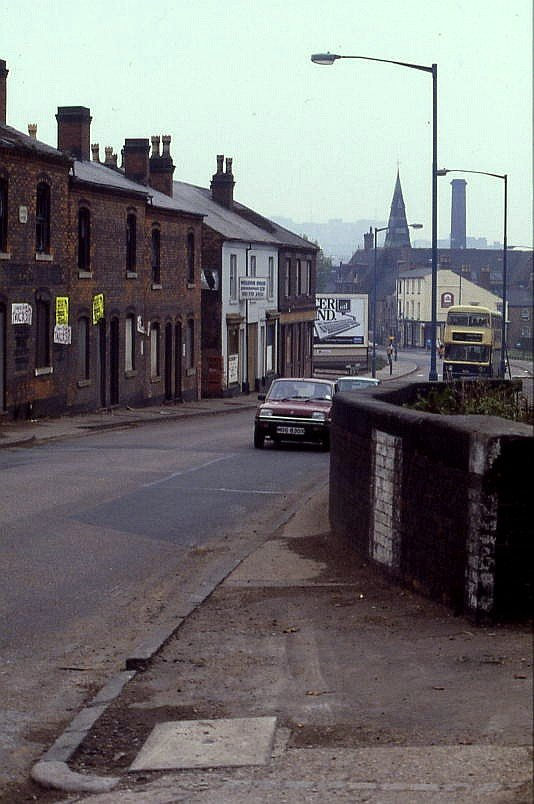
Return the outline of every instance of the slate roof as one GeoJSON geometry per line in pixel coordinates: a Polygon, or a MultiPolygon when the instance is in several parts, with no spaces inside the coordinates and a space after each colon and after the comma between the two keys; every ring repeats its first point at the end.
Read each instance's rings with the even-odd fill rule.
{"type": "Polygon", "coordinates": [[[28,151],[38,156],[49,159],[51,158],[60,161],[68,163],[72,162],[72,158],[57,149],[52,147],[9,126],[0,124],[0,147],[17,150],[23,150],[28,151]]]}

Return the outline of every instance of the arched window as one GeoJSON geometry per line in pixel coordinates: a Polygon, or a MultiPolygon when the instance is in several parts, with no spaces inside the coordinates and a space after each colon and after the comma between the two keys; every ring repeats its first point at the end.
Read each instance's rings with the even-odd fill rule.
{"type": "Polygon", "coordinates": [[[90,332],[89,317],[81,317],[78,321],[78,362],[79,380],[88,380],[90,377],[90,345],[89,334],[90,332]]]}
{"type": "Polygon", "coordinates": [[[37,185],[36,200],[36,251],[39,253],[49,253],[50,247],[50,186],[45,182],[41,182],[37,185]]]}
{"type": "Polygon", "coordinates": [[[160,267],[160,246],[161,242],[160,237],[160,230],[154,227],[152,230],[151,241],[151,254],[152,276],[152,283],[159,285],[161,280],[160,267]]]}
{"type": "Polygon", "coordinates": [[[195,239],[194,235],[191,231],[187,236],[187,265],[188,283],[193,284],[195,281],[195,239]]]}
{"type": "Polygon", "coordinates": [[[136,215],[132,213],[127,214],[126,227],[126,267],[128,272],[135,273],[136,271],[136,215]]]}
{"type": "Polygon", "coordinates": [[[90,211],[86,208],[80,208],[78,215],[78,268],[83,271],[89,271],[90,265],[90,211]]]}
{"type": "Polygon", "coordinates": [[[0,252],[7,252],[7,221],[8,199],[8,189],[7,180],[0,178],[0,252]]]}

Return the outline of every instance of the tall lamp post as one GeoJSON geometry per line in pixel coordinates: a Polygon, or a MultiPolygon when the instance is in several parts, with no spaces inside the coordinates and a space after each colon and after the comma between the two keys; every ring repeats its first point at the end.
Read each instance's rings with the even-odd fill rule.
{"type": "MultiPolygon", "coordinates": [[[[376,321],[377,299],[377,237],[378,233],[389,230],[389,226],[383,227],[374,227],[374,256],[373,279],[373,292],[372,315],[372,328],[373,334],[372,357],[372,377],[376,378],[376,321]]],[[[422,224],[415,223],[413,224],[408,224],[409,227],[415,229],[419,229],[423,228],[422,224]]]]}
{"type": "Polygon", "coordinates": [[[503,263],[502,286],[502,302],[503,312],[502,316],[501,355],[501,359],[499,372],[501,377],[504,378],[506,373],[506,357],[507,353],[506,344],[506,324],[507,302],[507,191],[508,178],[507,174],[498,174],[489,172],[472,170],[452,169],[440,169],[436,171],[437,176],[444,176],[451,172],[483,175],[497,178],[503,181],[504,191],[504,199],[503,204],[504,208],[503,235],[503,263]]]}
{"type": "Polygon", "coordinates": [[[325,66],[332,65],[337,59],[357,59],[392,64],[426,72],[432,74],[433,90],[432,141],[433,145],[432,168],[432,234],[431,317],[432,321],[431,334],[431,347],[429,380],[436,382],[438,378],[436,364],[436,338],[437,316],[437,63],[429,66],[364,56],[343,55],[328,53],[320,53],[311,55],[311,61],[316,64],[325,66]]]}

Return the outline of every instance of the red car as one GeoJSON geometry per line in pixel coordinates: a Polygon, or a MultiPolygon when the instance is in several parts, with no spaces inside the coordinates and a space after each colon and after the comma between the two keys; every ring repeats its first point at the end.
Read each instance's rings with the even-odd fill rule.
{"type": "Polygon", "coordinates": [[[320,443],[324,449],[329,449],[330,437],[331,409],[335,386],[331,381],[312,378],[284,378],[273,381],[266,395],[258,394],[261,403],[256,412],[254,430],[254,448],[263,448],[266,436],[275,443],[286,441],[320,443]]]}

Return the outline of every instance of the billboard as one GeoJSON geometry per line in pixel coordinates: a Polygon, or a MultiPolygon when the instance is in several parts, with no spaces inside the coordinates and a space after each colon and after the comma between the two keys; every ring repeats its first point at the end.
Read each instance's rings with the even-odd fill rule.
{"type": "Polygon", "coordinates": [[[314,345],[328,344],[368,346],[368,320],[367,316],[368,306],[368,294],[356,294],[325,293],[316,296],[316,316],[314,328],[314,345]]]}

